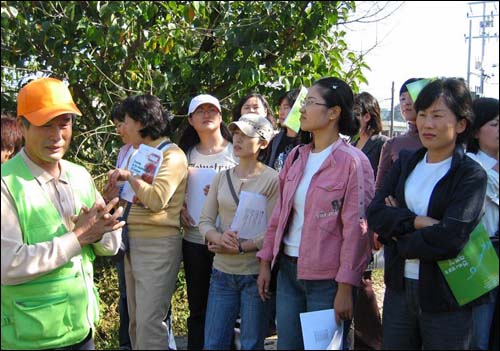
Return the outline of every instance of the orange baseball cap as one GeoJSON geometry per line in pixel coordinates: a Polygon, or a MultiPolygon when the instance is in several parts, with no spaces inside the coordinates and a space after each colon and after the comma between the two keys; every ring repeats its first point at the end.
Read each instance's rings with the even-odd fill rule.
{"type": "Polygon", "coordinates": [[[81,116],[82,114],[75,104],[68,88],[63,82],[57,79],[45,77],[30,82],[19,91],[17,101],[17,113],[18,117],[24,116],[29,122],[36,126],[41,126],[57,116],[68,113],[75,114],[81,116]]]}

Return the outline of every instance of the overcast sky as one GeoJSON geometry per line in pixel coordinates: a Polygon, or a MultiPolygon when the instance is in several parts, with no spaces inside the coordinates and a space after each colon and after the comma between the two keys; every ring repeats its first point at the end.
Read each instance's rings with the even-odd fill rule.
{"type": "MultiPolygon", "coordinates": [[[[366,50],[376,42],[379,43],[376,48],[366,55],[366,61],[372,70],[365,73],[370,84],[361,86],[361,91],[367,91],[374,95],[384,107],[390,106],[391,86],[393,80],[395,85],[395,106],[398,102],[397,97],[401,84],[409,77],[432,77],[439,76],[467,78],[468,46],[465,36],[469,34],[469,21],[467,13],[477,16],[482,15],[482,5],[463,1],[414,1],[405,3],[394,14],[383,20],[370,24],[358,24],[349,26],[347,38],[352,49],[366,50]]],[[[499,72],[498,68],[499,58],[498,39],[490,39],[485,41],[485,52],[483,66],[487,75],[492,76],[485,81],[484,95],[499,98],[499,72]]],[[[481,59],[482,39],[473,39],[471,50],[471,87],[480,86],[479,70],[475,68],[475,62],[481,59]]],[[[472,23],[472,37],[481,35],[479,23],[483,18],[473,18],[472,23]]],[[[494,16],[493,21],[494,26],[485,31],[491,35],[499,33],[498,16],[494,16]]],[[[498,15],[498,2],[489,2],[486,7],[488,15],[492,11],[498,15]]]]}

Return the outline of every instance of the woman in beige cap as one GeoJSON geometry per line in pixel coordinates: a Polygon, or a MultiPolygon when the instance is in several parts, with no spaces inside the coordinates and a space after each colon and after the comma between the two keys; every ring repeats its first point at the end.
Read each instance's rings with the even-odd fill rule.
{"type": "Polygon", "coordinates": [[[239,313],[241,317],[241,333],[240,340],[242,349],[263,349],[268,323],[269,302],[260,300],[256,283],[259,267],[255,255],[257,250],[261,247],[265,229],[256,229],[252,236],[245,228],[233,223],[240,200],[244,204],[243,197],[248,196],[261,199],[265,205],[257,210],[247,208],[246,215],[251,214],[248,218],[265,226],[270,216],[278,195],[278,175],[276,171],[260,162],[258,157],[268,145],[273,133],[272,125],[266,118],[255,114],[245,114],[237,122],[233,122],[228,126],[233,133],[233,146],[235,155],[240,159],[239,165],[231,169],[217,174],[212,183],[200,218],[199,231],[209,243],[209,249],[215,252],[209,294],[205,328],[205,349],[228,350],[231,346],[234,324],[239,313]],[[216,222],[219,216],[220,225],[216,222]]]}

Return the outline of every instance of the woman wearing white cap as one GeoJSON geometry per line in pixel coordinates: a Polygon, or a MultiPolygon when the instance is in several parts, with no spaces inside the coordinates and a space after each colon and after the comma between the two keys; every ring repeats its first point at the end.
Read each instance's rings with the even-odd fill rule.
{"type": "Polygon", "coordinates": [[[268,326],[269,301],[260,301],[256,282],[259,270],[259,266],[255,256],[256,252],[262,245],[266,225],[278,196],[278,173],[273,169],[260,162],[258,158],[262,152],[268,145],[273,133],[272,125],[265,117],[254,114],[245,114],[236,122],[230,123],[229,128],[233,133],[233,144],[235,156],[239,157],[240,161],[239,165],[227,171],[218,173],[213,180],[202,211],[199,226],[200,232],[209,243],[209,247],[215,254],[211,278],[205,328],[205,340],[204,349],[230,349],[235,321],[239,313],[241,317],[241,333],[240,340],[242,349],[264,349],[264,341],[268,326]],[[250,210],[244,214],[252,213],[252,223],[261,223],[265,227],[262,231],[256,226],[253,237],[244,228],[233,223],[239,203],[244,204],[243,195],[262,200],[262,208],[250,210]],[[217,225],[217,216],[221,221],[217,225]]]}
{"type": "MultiPolygon", "coordinates": [[[[181,136],[179,145],[188,157],[189,178],[186,196],[189,204],[197,202],[202,205],[205,198],[204,194],[196,195],[195,184],[200,184],[206,188],[210,185],[209,181],[203,180],[206,175],[214,175],[218,172],[234,167],[238,164],[238,158],[234,156],[231,135],[227,127],[222,120],[221,109],[218,99],[210,95],[202,94],[193,98],[190,103],[188,113],[188,125],[181,136]]],[[[213,258],[213,254],[208,249],[204,239],[198,228],[198,219],[195,213],[191,213],[186,203],[181,212],[181,220],[184,228],[183,249],[183,257],[190,314],[187,320],[188,334],[188,343],[187,348],[191,350],[202,349],[204,344],[205,317],[213,258]]]]}

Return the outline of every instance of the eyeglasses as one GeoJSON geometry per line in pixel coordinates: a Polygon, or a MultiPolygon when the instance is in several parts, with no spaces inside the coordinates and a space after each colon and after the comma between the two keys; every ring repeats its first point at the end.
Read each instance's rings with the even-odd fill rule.
{"type": "Polygon", "coordinates": [[[202,116],[206,113],[210,116],[212,116],[220,112],[215,108],[211,108],[206,110],[198,109],[193,112],[193,115],[202,116]]]}
{"type": "Polygon", "coordinates": [[[301,106],[302,107],[307,107],[314,104],[315,105],[328,106],[328,105],[324,103],[320,103],[316,102],[313,100],[304,100],[301,106]]]}

